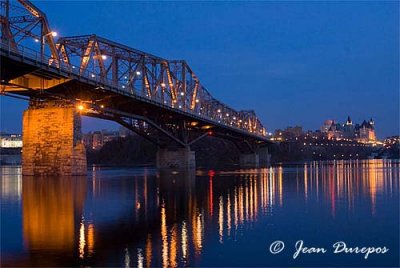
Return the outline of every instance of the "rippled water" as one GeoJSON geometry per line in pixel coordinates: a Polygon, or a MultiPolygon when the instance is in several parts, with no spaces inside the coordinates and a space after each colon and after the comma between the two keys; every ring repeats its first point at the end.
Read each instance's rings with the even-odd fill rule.
{"type": "Polygon", "coordinates": [[[304,164],[257,169],[226,171],[166,172],[160,173],[152,169],[116,169],[94,168],[87,178],[39,178],[21,177],[19,168],[1,166],[1,266],[147,266],[316,266],[399,266],[399,161],[371,160],[366,161],[313,162],[304,164]],[[370,254],[366,260],[363,254],[334,254],[332,246],[337,241],[344,241],[348,247],[385,247],[390,249],[386,254],[370,254]],[[306,247],[324,247],[327,253],[300,254],[294,260],[295,244],[298,240],[303,240],[306,247]],[[285,242],[284,250],[277,254],[270,254],[270,244],[277,240],[285,242]]]}

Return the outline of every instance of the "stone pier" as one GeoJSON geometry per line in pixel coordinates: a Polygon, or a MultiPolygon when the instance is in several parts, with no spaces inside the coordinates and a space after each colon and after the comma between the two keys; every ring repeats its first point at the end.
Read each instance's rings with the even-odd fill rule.
{"type": "Polygon", "coordinates": [[[173,150],[169,149],[164,149],[160,148],[157,153],[157,157],[156,162],[157,168],[163,169],[167,168],[186,169],[193,169],[196,167],[195,158],[195,152],[190,150],[190,146],[185,148],[181,148],[173,150]]]}
{"type": "Polygon", "coordinates": [[[270,161],[271,157],[271,153],[270,155],[267,147],[262,147],[264,148],[259,148],[257,152],[259,156],[259,165],[262,166],[269,166],[271,162],[270,161]]]}
{"type": "Polygon", "coordinates": [[[257,151],[253,153],[241,154],[240,157],[240,166],[243,167],[253,167],[268,166],[270,163],[270,155],[268,152],[268,148],[264,147],[266,148],[260,148],[256,150],[257,151]]]}
{"type": "Polygon", "coordinates": [[[23,175],[38,176],[77,176],[86,175],[87,171],[86,154],[85,148],[82,142],[81,125],[81,116],[76,110],[75,106],[63,103],[49,102],[37,104],[31,103],[29,107],[23,114],[23,141],[22,164],[22,171],[23,175]]]}
{"type": "Polygon", "coordinates": [[[259,165],[259,155],[256,153],[249,153],[247,154],[241,154],[239,160],[241,168],[242,167],[258,167],[259,165]]]}

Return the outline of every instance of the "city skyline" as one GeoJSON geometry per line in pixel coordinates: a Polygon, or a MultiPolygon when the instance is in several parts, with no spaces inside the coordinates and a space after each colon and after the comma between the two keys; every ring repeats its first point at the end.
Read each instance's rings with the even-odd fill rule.
{"type": "MultiPolygon", "coordinates": [[[[292,125],[301,124],[307,129],[317,129],[322,121],[329,119],[341,120],[350,114],[355,122],[371,117],[377,121],[377,137],[381,138],[399,134],[399,119],[398,16],[398,3],[305,3],[301,5],[274,2],[246,4],[226,3],[164,3],[160,5],[149,3],[115,3],[105,2],[100,5],[92,3],[51,3],[37,2],[38,6],[48,14],[51,25],[62,36],[71,36],[82,32],[95,33],[148,52],[167,58],[184,58],[193,67],[212,94],[236,109],[254,108],[269,132],[292,125]],[[76,19],[72,20],[65,14],[60,14],[59,9],[75,11],[76,19]],[[132,17],[141,17],[133,24],[122,23],[132,17]],[[186,12],[176,12],[172,21],[168,14],[174,9],[186,12]],[[120,16],[108,16],[109,9],[120,16]],[[99,16],[103,18],[101,23],[95,23],[99,16]],[[76,4],[86,8],[77,9],[76,4]],[[93,11],[83,13],[87,8],[93,11]]],[[[1,129],[10,132],[20,132],[22,123],[22,112],[27,106],[27,102],[1,97],[1,129]]],[[[84,118],[83,125],[85,131],[106,128],[117,128],[114,123],[84,118]]]]}

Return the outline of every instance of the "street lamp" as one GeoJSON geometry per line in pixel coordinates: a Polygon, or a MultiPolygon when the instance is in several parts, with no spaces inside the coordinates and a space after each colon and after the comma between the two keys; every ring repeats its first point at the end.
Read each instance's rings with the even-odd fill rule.
{"type": "Polygon", "coordinates": [[[56,37],[58,34],[57,32],[53,31],[49,32],[47,34],[43,34],[42,36],[41,45],[41,55],[42,61],[44,56],[44,51],[45,37],[49,36],[50,34],[52,37],[56,37]]]}

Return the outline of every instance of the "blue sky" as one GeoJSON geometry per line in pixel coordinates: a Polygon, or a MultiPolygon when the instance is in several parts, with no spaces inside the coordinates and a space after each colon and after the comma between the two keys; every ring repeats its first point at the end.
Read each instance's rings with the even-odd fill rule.
{"type": "MultiPolygon", "coordinates": [[[[269,131],[291,125],[301,125],[306,129],[317,130],[325,119],[335,119],[344,122],[348,114],[357,122],[374,117],[379,138],[399,133],[399,3],[395,1],[389,2],[286,2],[129,2],[37,1],[33,2],[46,13],[53,29],[63,36],[69,36],[95,33],[118,42],[170,59],[185,59],[214,96],[237,109],[254,109],[269,131]]],[[[22,111],[28,105],[24,102],[1,97],[1,130],[21,131],[22,111]]],[[[84,122],[84,130],[117,127],[113,124],[86,118],[84,122]]]]}

